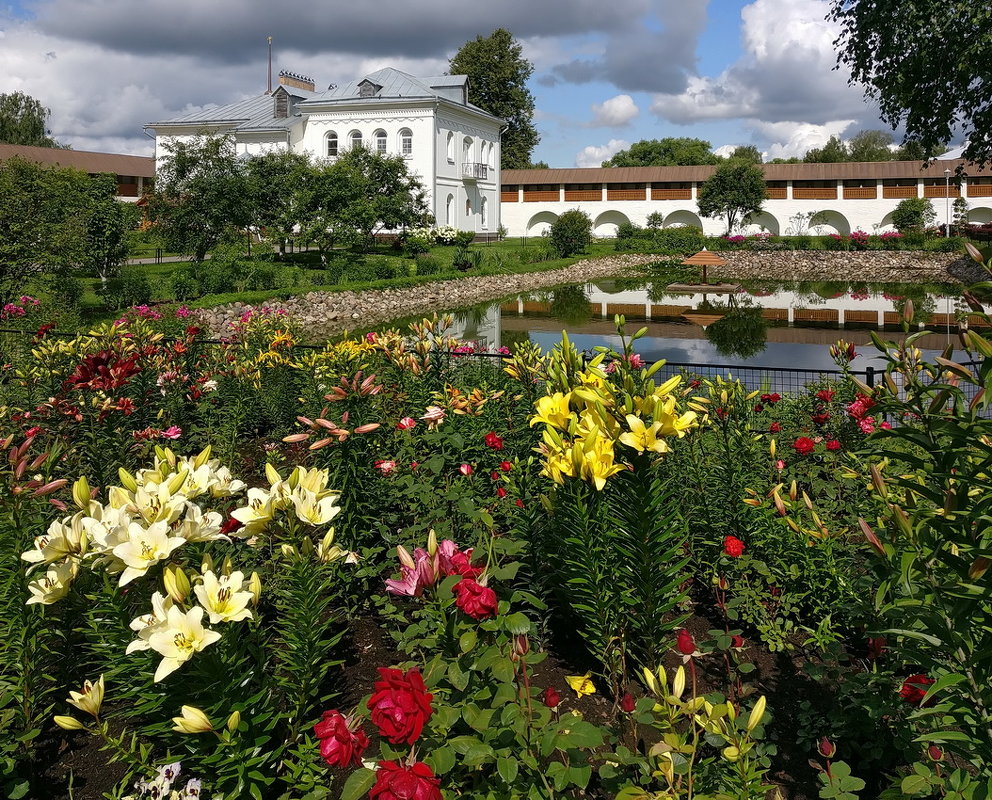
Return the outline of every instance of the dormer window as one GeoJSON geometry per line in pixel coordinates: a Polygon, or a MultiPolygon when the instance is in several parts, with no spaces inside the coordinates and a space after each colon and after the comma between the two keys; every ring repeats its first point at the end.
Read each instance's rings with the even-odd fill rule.
{"type": "Polygon", "coordinates": [[[359,92],[359,96],[363,98],[368,98],[375,97],[381,89],[382,87],[367,79],[362,81],[358,84],[359,92]]]}

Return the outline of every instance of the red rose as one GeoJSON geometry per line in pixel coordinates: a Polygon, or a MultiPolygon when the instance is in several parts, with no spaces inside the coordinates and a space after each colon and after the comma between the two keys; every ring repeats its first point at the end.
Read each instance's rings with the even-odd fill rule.
{"type": "Polygon", "coordinates": [[[620,702],[620,709],[626,713],[631,713],[635,710],[636,704],[634,699],[629,692],[623,695],[620,702]]]}
{"type": "Polygon", "coordinates": [[[499,466],[502,471],[507,472],[511,471],[513,466],[511,462],[507,461],[502,461],[499,466]]]}
{"type": "Polygon", "coordinates": [[[723,545],[723,553],[733,558],[737,558],[741,556],[745,548],[744,542],[737,538],[731,535],[725,537],[723,545]]]}
{"type": "Polygon", "coordinates": [[[744,647],[745,641],[743,636],[739,635],[733,635],[731,638],[731,647],[734,649],[739,649],[744,647]]]}
{"type": "Polygon", "coordinates": [[[799,456],[806,456],[813,452],[816,446],[814,441],[807,437],[799,437],[794,442],[793,447],[799,456]]]}
{"type": "Polygon", "coordinates": [[[507,496],[507,491],[504,487],[499,487],[496,493],[498,498],[502,499],[507,496]]]}
{"type": "Polygon", "coordinates": [[[828,440],[825,445],[828,451],[837,451],[841,449],[841,443],[837,440],[828,440]]]}
{"type": "Polygon", "coordinates": [[[539,696],[540,700],[547,706],[553,709],[560,705],[561,701],[560,695],[554,687],[547,687],[539,696]]]}
{"type": "Polygon", "coordinates": [[[337,709],[323,712],[321,721],[314,725],[314,734],[320,741],[320,752],[323,759],[331,766],[345,768],[351,766],[360,766],[362,762],[361,756],[368,745],[368,738],[361,729],[352,730],[349,726],[348,721],[337,709]]]}
{"type": "Polygon", "coordinates": [[[486,433],[484,440],[486,445],[495,450],[502,450],[504,446],[503,439],[493,432],[486,433]]]}
{"type": "Polygon", "coordinates": [[[494,471],[490,473],[490,476],[491,480],[496,481],[500,479],[500,476],[498,472],[494,471]]]}
{"type": "Polygon", "coordinates": [[[682,655],[689,656],[693,655],[696,651],[696,645],[692,636],[686,629],[681,629],[677,635],[677,642],[676,646],[678,650],[682,655]]]}
{"type": "Polygon", "coordinates": [[[761,413],[764,409],[763,405],[759,404],[754,405],[754,411],[757,413],[761,413]]]}
{"type": "Polygon", "coordinates": [[[923,674],[915,674],[906,678],[899,691],[899,695],[904,701],[913,705],[920,705],[926,693],[929,686],[936,681],[923,674]]]}
{"type": "Polygon", "coordinates": [[[393,744],[414,744],[420,736],[424,726],[433,713],[432,694],[428,693],[419,670],[413,669],[405,673],[398,669],[379,667],[380,679],[374,685],[374,691],[367,704],[371,714],[371,720],[383,737],[393,744]]]}
{"type": "Polygon", "coordinates": [[[818,425],[822,425],[826,423],[830,418],[830,414],[824,411],[813,415],[811,418],[814,423],[818,425]]]}
{"type": "Polygon", "coordinates": [[[777,433],[781,431],[781,425],[777,422],[773,422],[769,428],[769,432],[773,433],[777,433]]]}
{"type": "Polygon", "coordinates": [[[467,615],[477,620],[496,617],[498,608],[498,600],[495,592],[491,589],[478,583],[474,578],[464,578],[452,587],[456,597],[456,606],[467,615]]]}
{"type": "Polygon", "coordinates": [[[369,793],[370,800],[443,800],[440,788],[440,779],[436,777],[430,767],[424,763],[418,762],[408,767],[398,763],[381,761],[376,774],[376,781],[369,793]]]}
{"type": "Polygon", "coordinates": [[[522,509],[525,507],[523,502],[522,499],[517,498],[519,499],[515,500],[515,505],[518,507],[522,509]]]}

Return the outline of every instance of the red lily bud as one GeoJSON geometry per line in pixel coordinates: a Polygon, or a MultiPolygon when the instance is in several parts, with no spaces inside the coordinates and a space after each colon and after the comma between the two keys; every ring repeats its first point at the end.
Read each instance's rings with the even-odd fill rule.
{"type": "Polygon", "coordinates": [[[623,695],[621,699],[620,704],[621,709],[626,713],[631,713],[635,710],[636,704],[632,695],[628,692],[623,695]]]}
{"type": "Polygon", "coordinates": [[[836,745],[824,736],[818,741],[817,749],[820,755],[828,759],[832,759],[836,753],[836,745]]]}

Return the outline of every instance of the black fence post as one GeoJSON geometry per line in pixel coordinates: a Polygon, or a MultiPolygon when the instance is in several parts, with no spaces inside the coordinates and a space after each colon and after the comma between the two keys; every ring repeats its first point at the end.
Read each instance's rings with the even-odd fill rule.
{"type": "Polygon", "coordinates": [[[867,366],[865,371],[866,381],[865,381],[868,386],[873,388],[875,384],[875,368],[872,366],[867,366]]]}

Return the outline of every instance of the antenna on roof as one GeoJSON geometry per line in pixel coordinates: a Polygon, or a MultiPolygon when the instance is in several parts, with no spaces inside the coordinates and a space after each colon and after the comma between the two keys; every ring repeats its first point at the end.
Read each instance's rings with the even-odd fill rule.
{"type": "Polygon", "coordinates": [[[266,94],[271,96],[272,90],[272,36],[267,36],[268,50],[267,84],[266,94]]]}

